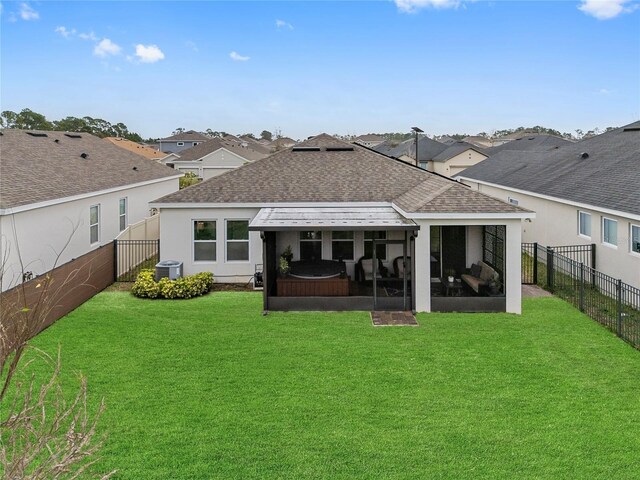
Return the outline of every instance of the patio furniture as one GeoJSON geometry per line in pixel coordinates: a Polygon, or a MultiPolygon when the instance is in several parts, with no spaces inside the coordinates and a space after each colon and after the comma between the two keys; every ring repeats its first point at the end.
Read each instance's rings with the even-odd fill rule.
{"type": "MultiPolygon", "coordinates": [[[[373,281],[373,259],[370,257],[366,257],[362,256],[355,265],[355,281],[360,282],[369,281],[373,281]]],[[[378,260],[378,266],[377,270],[378,272],[377,279],[388,277],[388,271],[379,258],[378,260]]]]}
{"type": "MultiPolygon", "coordinates": [[[[402,278],[404,275],[403,257],[398,255],[393,261],[393,268],[395,277],[402,278]]],[[[407,256],[406,258],[406,262],[407,278],[410,279],[411,277],[411,257],[407,256]]]]}
{"type": "Polygon", "coordinates": [[[441,280],[445,296],[461,296],[463,291],[463,285],[461,279],[455,279],[452,283],[444,276],[441,280]]]}
{"type": "Polygon", "coordinates": [[[466,273],[461,276],[462,281],[465,283],[477,293],[480,293],[480,288],[488,285],[492,279],[497,281],[499,278],[499,274],[490,266],[484,262],[481,261],[471,266],[470,273],[466,273]]]}

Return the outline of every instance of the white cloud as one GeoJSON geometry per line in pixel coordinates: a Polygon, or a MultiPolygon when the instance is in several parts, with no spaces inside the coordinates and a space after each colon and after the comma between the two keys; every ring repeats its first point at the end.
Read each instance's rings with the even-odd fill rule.
{"type": "Polygon", "coordinates": [[[234,51],[232,51],[229,55],[232,60],[237,61],[247,61],[251,58],[250,57],[246,56],[243,56],[234,51]]]}
{"type": "Polygon", "coordinates": [[[143,63],[154,63],[164,59],[165,56],[158,46],[154,45],[150,45],[146,46],[142,44],[136,44],[136,52],[135,54],[139,61],[143,63]]]}
{"type": "Polygon", "coordinates": [[[413,13],[421,9],[428,8],[442,9],[457,8],[462,4],[462,0],[395,0],[395,4],[399,10],[408,13],[413,13]]]}
{"type": "Polygon", "coordinates": [[[95,32],[90,32],[88,33],[79,33],[78,36],[80,39],[85,40],[97,41],[98,39],[94,33],[95,32]]]}
{"type": "Polygon", "coordinates": [[[289,28],[287,29],[293,30],[293,26],[289,23],[283,20],[277,19],[275,24],[277,28],[289,28]]]}
{"type": "Polygon", "coordinates": [[[68,38],[73,35],[75,35],[76,31],[75,29],[67,30],[66,27],[62,26],[57,26],[54,31],[55,33],[59,33],[62,37],[67,38],[68,38]]]}
{"type": "Polygon", "coordinates": [[[606,20],[614,18],[624,13],[628,13],[639,8],[640,4],[626,5],[631,3],[630,0],[582,0],[582,2],[578,8],[583,12],[600,20],[606,20]]]}
{"type": "Polygon", "coordinates": [[[94,48],[94,55],[101,57],[106,57],[112,55],[117,55],[122,51],[121,47],[116,44],[109,39],[104,37],[94,48]]]}
{"type": "Polygon", "coordinates": [[[39,19],[39,13],[36,11],[26,3],[21,3],[19,10],[19,15],[22,19],[26,21],[35,20],[39,19]]]}

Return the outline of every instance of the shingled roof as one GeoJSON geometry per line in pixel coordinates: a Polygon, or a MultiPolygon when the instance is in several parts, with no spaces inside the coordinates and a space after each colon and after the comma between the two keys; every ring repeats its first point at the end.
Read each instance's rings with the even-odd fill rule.
{"type": "Polygon", "coordinates": [[[164,138],[160,139],[159,142],[168,142],[191,141],[206,141],[211,138],[193,130],[188,130],[188,131],[180,133],[164,138]]]}
{"type": "Polygon", "coordinates": [[[640,215],[640,121],[591,138],[546,152],[528,152],[504,150],[476,165],[465,170],[460,176],[472,180],[477,180],[584,204],[640,215]]]}
{"type": "Polygon", "coordinates": [[[150,181],[179,176],[175,170],[144,158],[137,154],[116,146],[88,133],[69,133],[54,131],[30,131],[14,129],[1,130],[0,141],[0,209],[11,208],[150,181]]]}
{"type": "Polygon", "coordinates": [[[520,213],[528,211],[470,189],[464,185],[378,153],[365,147],[340,141],[326,134],[322,134],[293,147],[254,163],[250,163],[226,173],[157,200],[155,204],[243,203],[260,204],[313,202],[318,203],[362,202],[395,203],[406,212],[497,213],[520,213]]]}
{"type": "Polygon", "coordinates": [[[523,135],[515,139],[498,146],[488,148],[485,150],[485,154],[490,156],[505,150],[532,151],[549,151],[574,143],[571,141],[554,135],[542,134],[529,134],[527,135],[523,135]]]}
{"type": "MultiPolygon", "coordinates": [[[[428,161],[433,159],[437,155],[447,149],[450,146],[424,136],[421,136],[418,141],[418,155],[419,161],[428,161]]],[[[398,158],[404,155],[408,156],[413,159],[415,159],[415,139],[407,139],[394,148],[386,152],[387,155],[398,158]]]]}
{"type": "Polygon", "coordinates": [[[431,159],[435,162],[445,162],[450,159],[470,149],[485,156],[486,158],[487,154],[483,150],[476,146],[466,142],[462,141],[457,141],[441,152],[435,156],[431,159]]]}
{"type": "Polygon", "coordinates": [[[222,148],[224,148],[236,154],[249,161],[259,160],[269,155],[261,153],[248,146],[243,147],[241,142],[216,138],[208,140],[193,147],[178,152],[179,159],[174,161],[196,161],[222,148]]]}

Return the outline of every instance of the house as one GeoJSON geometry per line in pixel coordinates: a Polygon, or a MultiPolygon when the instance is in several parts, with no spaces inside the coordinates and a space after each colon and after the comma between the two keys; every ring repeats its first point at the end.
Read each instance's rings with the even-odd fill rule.
{"type": "Polygon", "coordinates": [[[374,148],[383,143],[385,139],[381,136],[373,134],[367,134],[365,135],[361,135],[355,138],[353,142],[370,148],[374,148]]]}
{"type": "Polygon", "coordinates": [[[183,173],[192,172],[199,178],[206,179],[216,176],[236,168],[247,163],[265,158],[268,154],[258,152],[248,146],[247,142],[239,142],[225,139],[215,138],[180,152],[171,154],[163,158],[163,163],[183,173]]]}
{"type": "Polygon", "coordinates": [[[183,132],[158,140],[158,149],[166,154],[171,153],[177,153],[209,140],[211,138],[193,130],[189,130],[184,132],[183,132]]]}
{"type": "Polygon", "coordinates": [[[544,134],[522,134],[503,143],[496,144],[492,147],[485,149],[484,153],[489,156],[493,155],[504,150],[531,151],[549,151],[573,143],[572,141],[554,135],[544,134]]]}
{"type": "Polygon", "coordinates": [[[523,237],[524,242],[538,242],[545,246],[587,244],[597,245],[596,268],[606,274],[640,288],[640,121],[585,140],[545,151],[529,151],[503,150],[479,164],[464,171],[457,178],[475,190],[538,212],[535,220],[524,224],[523,237]]]}
{"type": "Polygon", "coordinates": [[[159,160],[168,155],[150,146],[140,144],[121,137],[107,137],[103,139],[119,147],[138,154],[150,160],[159,160]]]}
{"type": "Polygon", "coordinates": [[[185,275],[211,270],[218,282],[250,283],[256,271],[264,273],[264,310],[323,310],[509,311],[518,314],[521,310],[521,222],[535,215],[524,209],[473,190],[461,184],[355,144],[346,143],[324,134],[272,155],[157,200],[151,204],[160,211],[161,258],[182,261],[185,275]],[[493,291],[486,290],[493,281],[493,291]],[[281,256],[290,257],[284,264],[281,256]]]}
{"type": "Polygon", "coordinates": [[[129,225],[145,219],[150,213],[149,201],[178,190],[178,178],[182,175],[174,170],[87,133],[69,133],[53,131],[33,131],[6,129],[0,132],[0,147],[2,154],[0,164],[0,231],[1,235],[0,256],[4,264],[3,291],[23,281],[22,274],[24,265],[25,280],[52,270],[59,252],[58,266],[110,242],[129,225]]]}
{"type": "Polygon", "coordinates": [[[271,152],[276,152],[293,146],[297,144],[296,141],[288,137],[279,137],[270,143],[271,152]]]}
{"type": "Polygon", "coordinates": [[[475,136],[468,136],[462,139],[462,141],[469,143],[483,149],[490,147],[494,145],[492,140],[486,137],[477,135],[475,136]]]}
{"type": "Polygon", "coordinates": [[[384,144],[380,145],[375,150],[395,158],[427,170],[428,162],[432,160],[437,155],[446,150],[449,146],[432,139],[426,136],[420,136],[418,139],[418,161],[416,161],[416,144],[415,137],[402,142],[395,147],[390,149],[385,148],[384,144]]]}
{"type": "Polygon", "coordinates": [[[420,161],[419,166],[435,173],[449,177],[453,177],[454,175],[458,174],[467,168],[477,164],[487,158],[487,154],[476,146],[462,141],[457,141],[441,152],[434,156],[431,160],[426,162],[420,161]]]}

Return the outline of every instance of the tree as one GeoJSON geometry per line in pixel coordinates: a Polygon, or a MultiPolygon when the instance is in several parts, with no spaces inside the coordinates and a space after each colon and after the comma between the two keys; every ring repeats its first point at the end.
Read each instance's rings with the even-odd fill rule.
{"type": "Polygon", "coordinates": [[[177,128],[172,132],[172,135],[176,135],[184,133],[186,131],[185,128],[181,127],[177,128]]]}
{"type": "Polygon", "coordinates": [[[5,110],[0,115],[0,126],[3,128],[16,128],[15,126],[16,120],[18,115],[14,111],[5,110]]]}
{"type": "Polygon", "coordinates": [[[91,131],[90,127],[84,119],[71,116],[69,116],[60,120],[53,122],[56,130],[72,132],[86,132],[90,133],[91,131]]]}
{"type": "MultiPolygon", "coordinates": [[[[27,285],[23,283],[2,295],[0,306],[0,468],[5,478],[54,479],[86,477],[94,477],[88,470],[98,459],[96,455],[102,444],[103,438],[96,437],[96,424],[105,409],[103,400],[94,415],[88,412],[92,409],[87,400],[87,383],[83,376],[80,380],[80,388],[70,402],[68,392],[63,391],[60,347],[56,359],[45,353],[30,346],[31,339],[45,327],[48,316],[62,296],[73,291],[70,280],[81,275],[77,270],[65,278],[55,278],[51,272],[31,281],[37,283],[30,296],[27,295],[27,285]],[[30,366],[40,361],[50,366],[50,372],[44,379],[30,371],[30,366]],[[24,355],[28,350],[34,353],[26,360],[24,355]]],[[[4,257],[0,261],[0,292],[6,271],[9,245],[5,236],[3,240],[5,251],[4,257]]],[[[54,262],[54,269],[63,252],[64,247],[54,262]]],[[[67,246],[78,227],[75,226],[68,241],[67,246]]],[[[99,477],[103,479],[111,477],[115,472],[99,477]]],[[[17,244],[18,261],[22,263],[17,244]]],[[[25,267],[20,265],[24,277],[25,267]]]]}
{"type": "Polygon", "coordinates": [[[54,127],[51,122],[47,121],[44,115],[34,112],[31,110],[26,108],[17,114],[8,111],[3,113],[4,118],[13,120],[12,124],[6,128],[13,128],[31,130],[50,130],[54,127]],[[9,114],[5,117],[5,113],[9,114]]]}
{"type": "Polygon", "coordinates": [[[254,140],[257,140],[255,136],[251,133],[246,133],[242,135],[238,135],[241,137],[246,137],[250,138],[254,140]]]}
{"type": "Polygon", "coordinates": [[[179,179],[179,189],[183,189],[196,184],[200,182],[200,180],[194,172],[188,172],[184,174],[184,176],[179,179]]]}
{"type": "Polygon", "coordinates": [[[260,138],[264,140],[266,140],[270,142],[273,140],[273,136],[272,133],[266,130],[263,130],[260,135],[260,138]]]}

